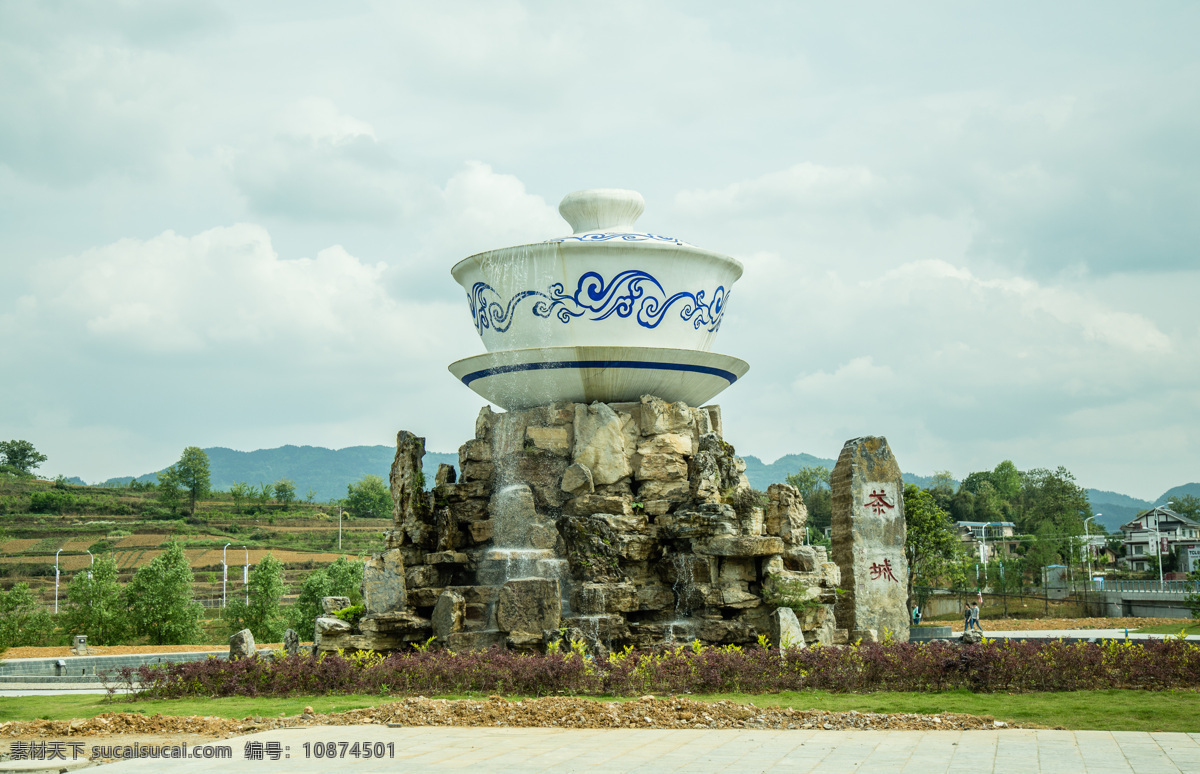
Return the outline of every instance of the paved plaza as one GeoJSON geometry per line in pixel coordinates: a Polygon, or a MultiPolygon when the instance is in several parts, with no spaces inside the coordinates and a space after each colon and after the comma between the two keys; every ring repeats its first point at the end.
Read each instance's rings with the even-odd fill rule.
{"type": "Polygon", "coordinates": [[[350,726],[279,730],[219,741],[232,747],[232,760],[167,761],[152,759],[118,762],[93,769],[99,772],[217,772],[224,774],[259,772],[324,772],[332,770],[362,772],[436,772],[482,770],[490,774],[509,772],[811,772],[911,772],[918,774],[1008,772],[1102,773],[1135,772],[1150,774],[1200,771],[1200,734],[1035,730],[957,731],[578,730],[442,727],[350,726]],[[386,755],[381,759],[315,757],[316,743],[368,743],[386,755]],[[253,752],[262,751],[262,760],[245,758],[249,741],[253,752]]]}

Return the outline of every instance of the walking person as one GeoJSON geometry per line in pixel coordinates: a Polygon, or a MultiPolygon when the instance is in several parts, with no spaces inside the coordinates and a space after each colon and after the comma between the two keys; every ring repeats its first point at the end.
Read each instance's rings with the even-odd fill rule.
{"type": "Polygon", "coordinates": [[[969,603],[967,603],[964,608],[964,632],[969,631],[971,624],[971,607],[969,603]]]}
{"type": "Polygon", "coordinates": [[[970,608],[969,621],[969,626],[982,633],[983,630],[979,622],[979,618],[980,612],[978,603],[973,603],[970,608]]]}

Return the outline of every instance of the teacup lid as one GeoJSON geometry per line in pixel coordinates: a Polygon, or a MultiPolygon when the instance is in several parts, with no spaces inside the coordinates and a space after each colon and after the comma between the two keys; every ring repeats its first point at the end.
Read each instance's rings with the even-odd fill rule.
{"type": "Polygon", "coordinates": [[[547,240],[548,243],[577,241],[582,242],[597,242],[613,240],[624,242],[660,242],[681,245],[686,243],[672,237],[636,231],[633,225],[644,209],[644,198],[636,191],[624,189],[598,188],[577,191],[567,194],[559,205],[559,213],[571,225],[573,232],[571,236],[547,240]]]}

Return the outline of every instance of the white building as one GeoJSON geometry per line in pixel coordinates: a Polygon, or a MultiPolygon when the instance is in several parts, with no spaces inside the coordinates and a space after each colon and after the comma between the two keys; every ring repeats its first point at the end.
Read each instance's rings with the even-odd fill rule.
{"type": "Polygon", "coordinates": [[[1151,561],[1159,554],[1171,554],[1180,549],[1185,549],[1200,548],[1200,522],[1176,513],[1165,507],[1157,507],[1139,515],[1135,520],[1121,526],[1125,556],[1120,561],[1133,571],[1144,571],[1152,569],[1151,561]]]}

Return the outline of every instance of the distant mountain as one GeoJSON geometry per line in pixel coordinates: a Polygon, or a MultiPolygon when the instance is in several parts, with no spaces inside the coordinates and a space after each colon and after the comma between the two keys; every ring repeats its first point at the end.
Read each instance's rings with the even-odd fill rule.
{"type": "Polygon", "coordinates": [[[794,474],[804,467],[821,466],[832,469],[836,460],[816,457],[808,454],[788,454],[769,464],[763,463],[761,459],[752,455],[745,455],[743,458],[746,464],[746,475],[750,484],[754,489],[765,491],[771,483],[784,483],[788,475],[794,474]]]}
{"type": "Polygon", "coordinates": [[[1101,504],[1113,506],[1135,508],[1144,510],[1153,507],[1150,502],[1115,492],[1092,489],[1087,490],[1089,501],[1094,505],[1101,504]]]}
{"type": "Polygon", "coordinates": [[[1165,504],[1169,501],[1185,495],[1200,497],[1200,483],[1190,483],[1171,488],[1153,502],[1143,500],[1119,493],[1092,489],[1087,490],[1093,513],[1099,514],[1095,521],[1101,524],[1110,532],[1115,531],[1123,524],[1130,522],[1141,513],[1154,507],[1165,504]]]}
{"type": "Polygon", "coordinates": [[[1183,485],[1177,486],[1170,489],[1156,500],[1154,505],[1163,505],[1168,501],[1180,496],[1189,495],[1200,497],[1200,483],[1189,483],[1183,485]]]}
{"type": "MultiPolygon", "coordinates": [[[[346,497],[347,485],[367,474],[377,475],[387,481],[395,452],[392,446],[359,446],[336,450],[321,447],[289,446],[245,452],[219,447],[204,449],[209,458],[211,487],[216,490],[226,490],[238,481],[253,485],[270,484],[282,479],[295,481],[297,497],[305,497],[310,489],[315,491],[315,501],[326,502],[346,497]]],[[[427,481],[432,482],[439,463],[458,464],[458,454],[427,452],[422,463],[427,481]]],[[[139,482],[155,482],[162,470],[136,477],[139,482]]],[[[132,477],[108,479],[104,485],[127,485],[132,477]]]]}
{"type": "MultiPolygon", "coordinates": [[[[369,473],[387,480],[395,451],[391,446],[359,446],[336,450],[321,447],[288,445],[282,447],[245,452],[219,447],[205,449],[210,461],[211,486],[217,490],[226,490],[240,480],[253,485],[268,484],[286,478],[295,482],[297,495],[302,498],[312,489],[318,502],[327,502],[345,497],[347,486],[369,473]]],[[[1136,517],[1139,513],[1173,498],[1189,494],[1200,496],[1200,483],[1190,483],[1170,489],[1153,503],[1116,492],[1092,489],[1086,490],[1094,513],[1102,514],[1094,520],[1111,532],[1136,517]]],[[[752,455],[744,455],[747,477],[752,487],[764,491],[770,484],[786,482],[786,477],[808,466],[822,466],[832,469],[836,460],[801,453],[786,455],[769,464],[752,455]]],[[[458,465],[458,454],[428,451],[424,458],[424,471],[427,482],[433,482],[439,463],[458,465]]],[[[904,472],[903,481],[925,487],[932,485],[932,477],[904,472]]],[[[127,476],[105,480],[104,485],[127,485],[134,477],[127,476]]],[[[159,471],[136,477],[138,481],[152,482],[157,480],[159,471]]],[[[73,477],[69,482],[83,484],[82,480],[73,477]]]]}
{"type": "MultiPolygon", "coordinates": [[[[837,461],[826,458],[819,458],[803,453],[786,455],[769,464],[764,463],[758,458],[752,455],[743,456],[746,463],[746,476],[752,487],[758,490],[766,490],[770,484],[786,482],[786,477],[796,473],[803,467],[820,466],[832,469],[837,461]]],[[[913,483],[920,487],[929,487],[932,483],[932,477],[908,473],[902,473],[904,483],[913,483]]]]}
{"type": "Polygon", "coordinates": [[[1139,513],[1153,507],[1150,502],[1119,493],[1108,491],[1092,489],[1086,489],[1092,511],[1097,516],[1094,522],[1105,528],[1109,533],[1119,530],[1120,526],[1134,519],[1139,513]]]}

